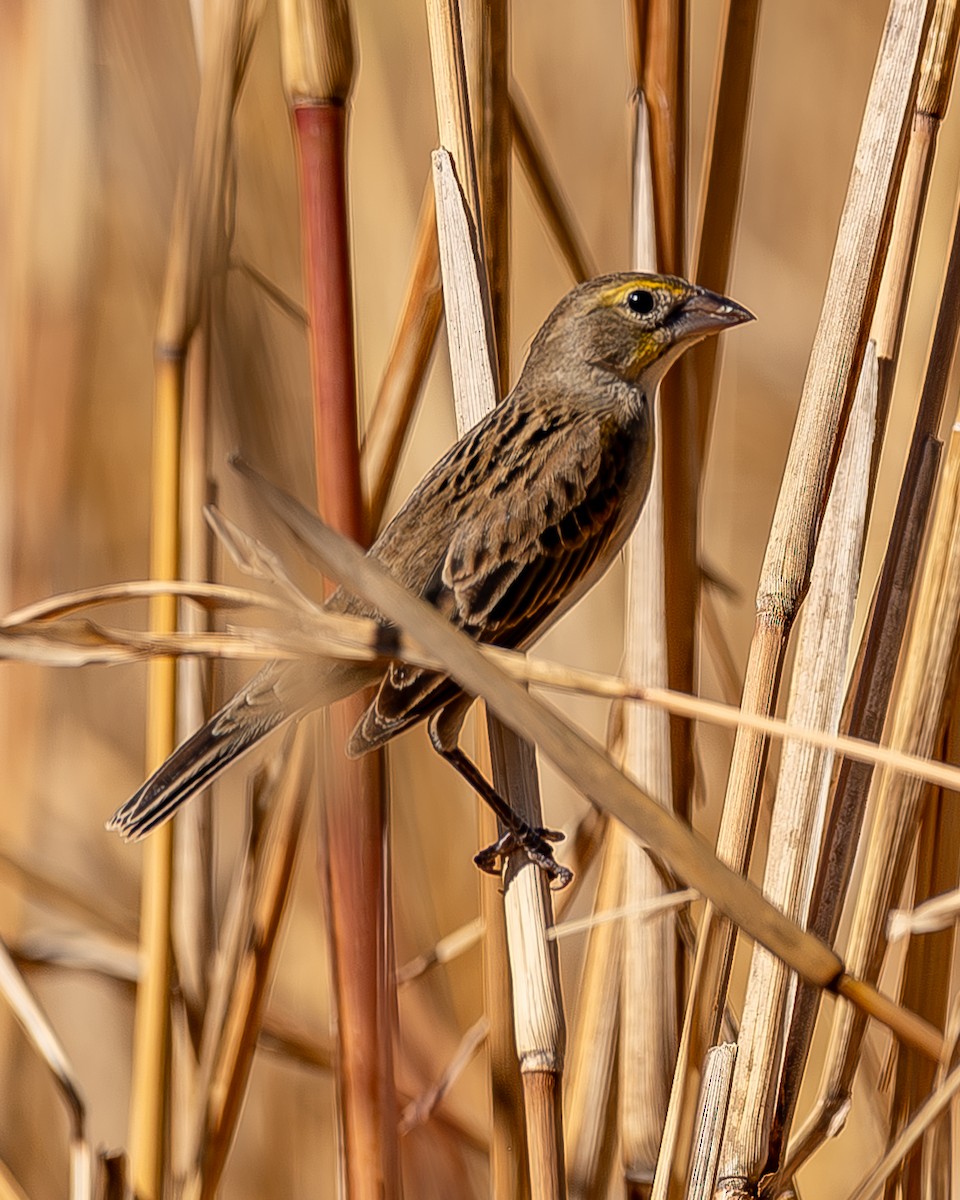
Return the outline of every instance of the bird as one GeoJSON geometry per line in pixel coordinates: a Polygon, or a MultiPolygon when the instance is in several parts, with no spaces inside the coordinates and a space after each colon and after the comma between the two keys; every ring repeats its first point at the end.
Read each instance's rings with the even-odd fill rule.
{"type": "MultiPolygon", "coordinates": [[[[481,644],[527,649],[595,584],[615,560],[640,516],[649,489],[654,451],[654,400],[662,377],[683,352],[699,340],[753,319],[753,314],[734,300],[675,276],[632,272],[603,275],[578,285],[561,299],[535,336],[516,384],[506,398],[440,457],[367,551],[407,587],[481,644]]],[[[560,887],[571,879],[570,871],[556,862],[550,844],[562,835],[526,824],[458,746],[460,730],[474,699],[442,672],[395,661],[387,663],[301,659],[269,663],[172,754],[107,823],[127,840],[137,840],[171,817],[178,808],[278,726],[373,684],[377,689],[344,748],[352,758],[381,746],[426,719],[432,745],[496,811],[505,832],[474,859],[483,870],[497,872],[506,856],[519,848],[560,887]]],[[[374,606],[340,589],[325,603],[328,611],[370,617],[385,623],[374,606]]]]}

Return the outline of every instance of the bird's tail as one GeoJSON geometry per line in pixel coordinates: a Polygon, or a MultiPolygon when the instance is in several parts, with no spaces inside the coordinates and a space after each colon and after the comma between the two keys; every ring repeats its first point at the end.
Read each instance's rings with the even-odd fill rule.
{"type": "Polygon", "coordinates": [[[250,682],[175,751],[125,804],[110,818],[106,828],[118,831],[127,841],[138,840],[174,815],[177,809],[220,774],[229,765],[280,725],[309,711],[348,696],[380,674],[371,664],[301,660],[268,664],[250,682]]]}

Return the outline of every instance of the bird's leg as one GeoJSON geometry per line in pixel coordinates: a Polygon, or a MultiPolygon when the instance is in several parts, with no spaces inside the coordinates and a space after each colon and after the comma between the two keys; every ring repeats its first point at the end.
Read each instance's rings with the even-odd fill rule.
{"type": "Polygon", "coordinates": [[[504,829],[497,841],[477,854],[474,861],[482,871],[499,875],[503,861],[515,850],[522,851],[529,860],[543,869],[557,889],[565,887],[573,878],[572,871],[556,862],[550,844],[562,840],[564,836],[561,832],[530,825],[496,790],[459,746],[459,733],[468,706],[455,702],[431,716],[429,723],[430,740],[436,751],[457,770],[475,792],[493,809],[504,829]]]}

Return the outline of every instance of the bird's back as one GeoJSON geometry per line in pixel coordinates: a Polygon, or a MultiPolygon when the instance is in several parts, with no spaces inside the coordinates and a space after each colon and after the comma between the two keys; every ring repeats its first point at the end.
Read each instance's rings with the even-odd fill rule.
{"type": "MultiPolygon", "coordinates": [[[[647,405],[578,403],[575,394],[528,394],[522,384],[441,459],[378,538],[370,551],[406,586],[438,608],[452,622],[480,642],[512,648],[526,646],[542,633],[609,565],[641,505],[649,483],[652,439],[647,405]]],[[[381,744],[450,701],[460,689],[446,676],[396,662],[386,671],[376,695],[350,741],[350,753],[361,753],[381,744]]],[[[374,615],[373,607],[339,593],[330,603],[343,611],[374,615]]]]}

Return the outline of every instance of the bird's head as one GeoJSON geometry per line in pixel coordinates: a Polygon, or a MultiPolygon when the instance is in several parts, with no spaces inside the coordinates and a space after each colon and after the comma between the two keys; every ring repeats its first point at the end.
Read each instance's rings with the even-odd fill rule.
{"type": "Polygon", "coordinates": [[[563,372],[587,366],[607,372],[633,386],[639,385],[652,392],[670,365],[691,345],[707,336],[753,319],[753,314],[732,300],[676,277],[637,273],[622,273],[599,277],[577,286],[556,307],[535,340],[529,357],[543,360],[544,352],[556,369],[563,372]]]}

